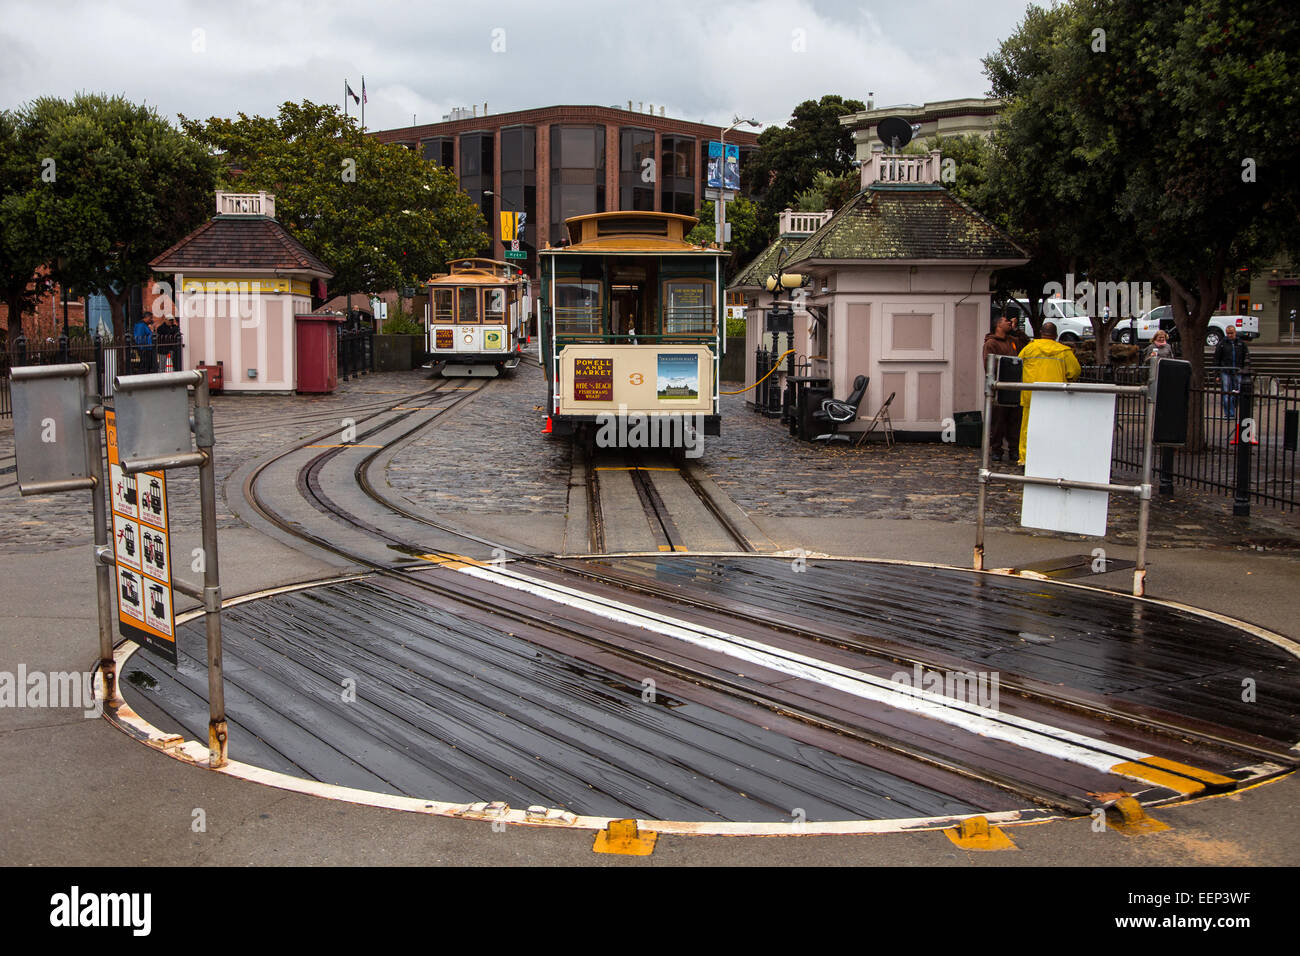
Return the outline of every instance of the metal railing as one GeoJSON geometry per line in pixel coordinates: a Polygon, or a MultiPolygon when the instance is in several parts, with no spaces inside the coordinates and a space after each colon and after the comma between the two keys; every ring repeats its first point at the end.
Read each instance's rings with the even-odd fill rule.
{"type": "Polygon", "coordinates": [[[8,395],[9,368],[23,367],[86,362],[95,364],[98,378],[96,385],[99,394],[106,398],[113,396],[113,377],[118,374],[137,374],[184,370],[184,339],[178,332],[174,335],[156,335],[151,343],[138,343],[128,334],[121,342],[109,337],[61,337],[43,343],[20,336],[14,340],[0,362],[4,363],[0,368],[0,415],[12,416],[8,395]]]}
{"type": "Polygon", "coordinates": [[[560,336],[589,336],[602,334],[602,313],[598,307],[557,307],[554,310],[555,335],[560,336]]]}
{"type": "MultiPolygon", "coordinates": [[[[1156,462],[1162,493],[1172,493],[1174,483],[1234,496],[1234,513],[1248,514],[1251,501],[1290,511],[1300,507],[1297,476],[1297,447],[1300,428],[1300,387],[1288,382],[1229,369],[1207,368],[1204,386],[1192,389],[1191,408],[1201,410],[1204,445],[1198,452],[1182,448],[1161,448],[1156,462]],[[1221,371],[1236,375],[1225,390],[1221,371]]],[[[1112,457],[1112,468],[1135,471],[1141,468],[1141,399],[1123,395],[1117,397],[1112,457]]],[[[1137,384],[1145,374],[1145,367],[1084,367],[1084,381],[1111,381],[1117,384],[1137,384]]]]}
{"type": "Polygon", "coordinates": [[[689,307],[669,308],[665,310],[663,327],[665,335],[711,335],[715,332],[714,309],[708,305],[703,307],[689,307]]]}
{"type": "Polygon", "coordinates": [[[373,372],[375,368],[375,359],[373,339],[374,333],[372,329],[366,328],[339,330],[337,357],[339,379],[346,379],[373,372]]]}

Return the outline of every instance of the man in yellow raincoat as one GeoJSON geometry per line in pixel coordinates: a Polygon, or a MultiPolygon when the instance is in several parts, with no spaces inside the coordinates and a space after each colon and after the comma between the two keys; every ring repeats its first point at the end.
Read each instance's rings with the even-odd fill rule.
{"type": "MultiPolygon", "coordinates": [[[[1071,348],[1056,341],[1057,329],[1054,323],[1044,322],[1041,327],[1039,336],[1024,347],[1019,354],[1022,361],[1022,379],[1024,383],[1039,382],[1064,382],[1077,380],[1081,374],[1081,367],[1071,348]]],[[[1025,466],[1027,446],[1027,439],[1032,391],[1021,392],[1022,419],[1019,443],[1019,466],[1025,466]]]]}

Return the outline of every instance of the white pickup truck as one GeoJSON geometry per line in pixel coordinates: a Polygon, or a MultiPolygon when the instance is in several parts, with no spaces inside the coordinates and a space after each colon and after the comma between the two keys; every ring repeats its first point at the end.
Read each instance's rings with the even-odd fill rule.
{"type": "MultiPolygon", "coordinates": [[[[1178,340],[1178,333],[1174,323],[1171,306],[1166,305],[1155,308],[1133,320],[1122,320],[1112,334],[1113,339],[1124,344],[1133,344],[1134,331],[1139,342],[1147,342],[1152,339],[1157,329],[1164,329],[1172,342],[1178,340]]],[[[1240,337],[1250,342],[1259,336],[1259,317],[1246,315],[1215,315],[1210,318],[1205,344],[1207,348],[1216,348],[1223,338],[1225,329],[1231,324],[1235,326],[1240,337]]]]}
{"type": "MultiPolygon", "coordinates": [[[[1052,298],[1042,300],[1042,313],[1045,321],[1049,321],[1055,324],[1057,329],[1057,340],[1065,344],[1093,339],[1095,335],[1090,318],[1079,311],[1073,301],[1061,298],[1052,298]]],[[[1018,307],[1020,314],[1016,319],[1021,330],[1029,337],[1033,338],[1033,331],[1028,321],[1029,309],[1028,301],[1021,299],[1013,299],[1007,301],[1007,307],[1018,307]]]]}

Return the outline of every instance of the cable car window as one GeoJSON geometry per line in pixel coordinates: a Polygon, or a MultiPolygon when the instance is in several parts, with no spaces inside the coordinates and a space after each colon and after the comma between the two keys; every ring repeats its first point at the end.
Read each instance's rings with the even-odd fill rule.
{"type": "Polygon", "coordinates": [[[438,323],[452,323],[455,319],[453,304],[453,290],[449,289],[437,288],[434,292],[433,322],[438,323]]]}
{"type": "Polygon", "coordinates": [[[706,280],[673,280],[665,283],[665,301],[664,334],[712,334],[714,330],[713,283],[706,280]]]}
{"type": "Polygon", "coordinates": [[[583,335],[600,334],[602,318],[601,287],[600,282],[560,281],[555,284],[555,314],[556,332],[560,335],[583,335]]]}
{"type": "Polygon", "coordinates": [[[479,321],[477,288],[473,287],[457,287],[457,303],[458,307],[457,322],[461,324],[477,324],[479,321]]]}
{"type": "Polygon", "coordinates": [[[506,300],[506,290],[502,288],[489,288],[484,290],[484,321],[499,323],[504,321],[506,300]]]}

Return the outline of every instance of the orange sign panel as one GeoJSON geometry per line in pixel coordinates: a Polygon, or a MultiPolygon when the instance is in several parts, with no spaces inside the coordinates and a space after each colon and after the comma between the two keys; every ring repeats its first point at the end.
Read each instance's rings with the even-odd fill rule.
{"type": "Polygon", "coordinates": [[[121,634],[156,653],[173,664],[177,663],[168,520],[168,508],[165,473],[161,471],[125,475],[120,464],[114,411],[106,411],[106,432],[110,482],[113,542],[116,561],[119,628],[121,634]]]}

